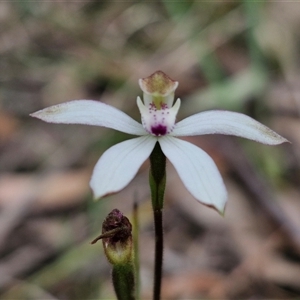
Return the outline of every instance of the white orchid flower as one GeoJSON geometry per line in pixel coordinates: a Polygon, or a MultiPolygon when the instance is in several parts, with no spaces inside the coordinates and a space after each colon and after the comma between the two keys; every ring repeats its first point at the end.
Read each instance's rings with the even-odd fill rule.
{"type": "Polygon", "coordinates": [[[221,134],[239,136],[265,144],[272,145],[281,144],[287,140],[257,121],[243,114],[235,112],[216,110],[201,112],[186,118],[178,123],[175,122],[181,102],[178,98],[173,106],[175,88],[176,89],[179,83],[172,80],[160,70],[148,77],[138,81],[143,93],[143,101],[138,96],[137,104],[141,114],[142,125],[121,111],[109,105],[93,100],[76,100],[49,107],[31,114],[32,116],[51,123],[80,124],[93,125],[106,127],[130,134],[140,136],[117,144],[105,151],[95,166],[90,183],[95,198],[100,198],[119,191],[128,185],[134,177],[143,163],[150,155],[156,143],[158,142],[164,154],[174,166],[187,190],[200,202],[223,212],[227,199],[227,192],[220,174],[215,164],[209,155],[198,147],[176,137],[211,134],[221,134]]]}

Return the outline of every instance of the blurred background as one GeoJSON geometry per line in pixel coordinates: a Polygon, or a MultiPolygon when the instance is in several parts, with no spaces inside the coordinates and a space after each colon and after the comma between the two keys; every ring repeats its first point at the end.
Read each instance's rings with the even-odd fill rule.
{"type": "Polygon", "coordinates": [[[123,110],[135,119],[140,120],[135,98],[142,95],[137,80],[161,69],[179,84],[176,96],[183,100],[178,119],[207,109],[224,109],[245,113],[270,127],[292,142],[272,147],[234,137],[216,136],[186,137],[212,156],[222,174],[228,189],[229,197],[224,217],[197,202],[184,188],[173,167],[169,163],[165,204],[165,245],[163,299],[300,299],[300,86],[300,3],[296,1],[109,1],[0,1],[0,284],[1,299],[115,299],[110,278],[110,267],[103,254],[101,243],[89,244],[100,233],[103,220],[112,209],[117,208],[130,218],[134,201],[139,204],[139,221],[142,299],[151,299],[153,270],[153,224],[148,182],[148,161],[143,165],[133,182],[120,193],[97,202],[93,201],[89,181],[94,165],[102,153],[111,146],[131,137],[112,130],[90,126],[49,124],[29,117],[30,113],[48,106],[75,99],[93,99],[102,101],[123,110]]]}

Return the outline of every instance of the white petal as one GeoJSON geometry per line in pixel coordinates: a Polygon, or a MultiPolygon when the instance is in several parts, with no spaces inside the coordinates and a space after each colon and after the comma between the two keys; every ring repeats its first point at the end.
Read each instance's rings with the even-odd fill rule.
{"type": "Polygon", "coordinates": [[[142,164],[150,155],[157,140],[149,135],[128,140],[117,144],[105,151],[95,166],[91,180],[90,185],[94,193],[95,198],[100,198],[106,195],[118,192],[129,184],[129,183],[134,177],[142,164]]]}
{"type": "Polygon", "coordinates": [[[111,106],[101,102],[90,100],[75,100],[72,101],[52,106],[31,114],[32,117],[35,117],[47,122],[53,123],[76,124],[81,124],[101,126],[110,128],[130,134],[139,135],[143,135],[147,134],[142,125],[134,120],[123,112],[111,106]]]}
{"type": "Polygon", "coordinates": [[[264,144],[273,145],[280,144],[284,142],[288,142],[287,140],[269,128],[248,116],[240,113],[225,111],[206,111],[191,116],[177,123],[172,133],[173,136],[190,136],[194,135],[217,134],[233,135],[250,139],[264,144]]]}
{"type": "Polygon", "coordinates": [[[159,142],[162,150],[166,156],[174,166],[188,191],[199,201],[206,205],[214,207],[223,214],[226,201],[227,201],[227,192],[221,176],[212,158],[200,148],[190,143],[170,136],[159,138],[159,142]]]}

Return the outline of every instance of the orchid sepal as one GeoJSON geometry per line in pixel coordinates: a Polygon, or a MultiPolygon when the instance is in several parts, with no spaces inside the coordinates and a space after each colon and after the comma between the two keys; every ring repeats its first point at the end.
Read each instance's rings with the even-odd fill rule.
{"type": "Polygon", "coordinates": [[[188,136],[212,134],[216,134],[231,135],[245,138],[269,145],[277,145],[289,141],[261,123],[248,116],[241,113],[217,110],[213,110],[199,113],[186,118],[176,124],[174,129],[171,133],[172,136],[188,136]]]}
{"type": "Polygon", "coordinates": [[[147,134],[142,125],[120,110],[109,105],[95,100],[75,100],[71,101],[48,107],[33,113],[29,115],[49,123],[72,124],[79,124],[99,126],[110,128],[126,133],[136,135],[145,135],[147,134]]]}

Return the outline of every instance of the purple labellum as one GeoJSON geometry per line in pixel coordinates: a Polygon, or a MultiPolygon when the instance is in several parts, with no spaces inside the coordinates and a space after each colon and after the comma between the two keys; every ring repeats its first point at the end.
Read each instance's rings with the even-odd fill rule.
{"type": "Polygon", "coordinates": [[[157,136],[161,136],[166,134],[167,132],[167,127],[162,125],[157,125],[159,126],[152,126],[151,129],[152,134],[156,135],[157,136]]]}

